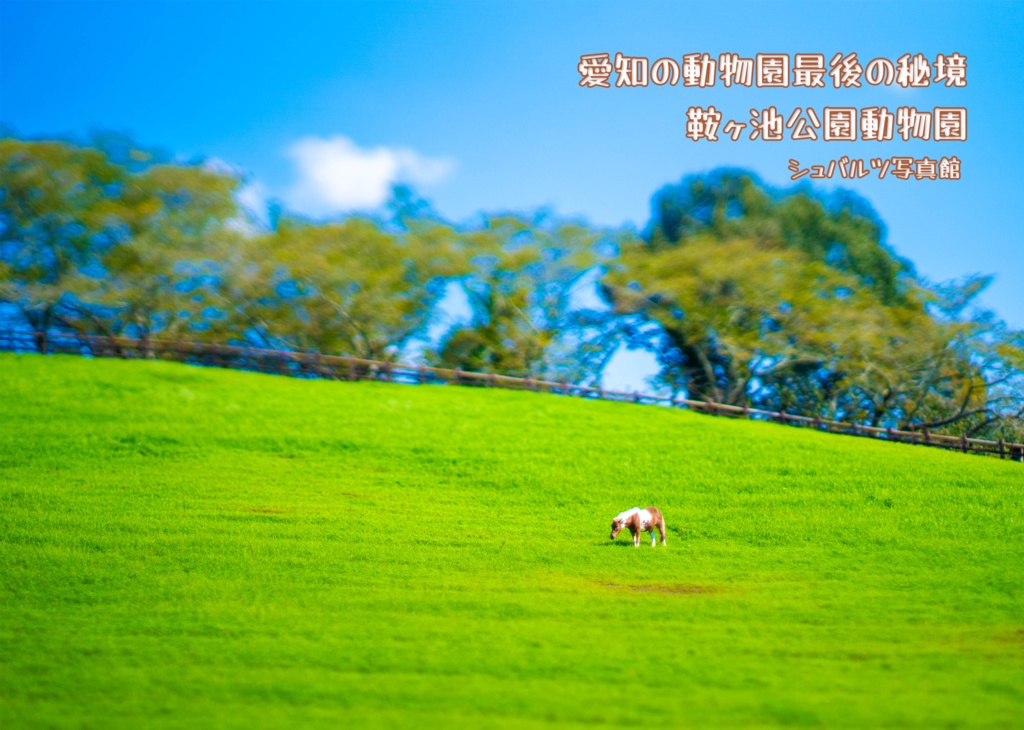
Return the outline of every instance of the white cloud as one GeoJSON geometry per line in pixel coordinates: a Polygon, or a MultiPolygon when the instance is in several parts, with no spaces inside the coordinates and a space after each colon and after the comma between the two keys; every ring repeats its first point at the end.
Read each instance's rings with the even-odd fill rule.
{"type": "Polygon", "coordinates": [[[261,219],[265,219],[267,215],[267,207],[268,193],[264,185],[258,181],[252,180],[242,186],[236,193],[236,198],[239,204],[251,213],[261,219]]]}
{"type": "Polygon", "coordinates": [[[217,157],[209,157],[203,161],[202,168],[217,174],[236,178],[240,183],[234,194],[235,201],[241,208],[239,216],[226,222],[229,228],[249,235],[254,235],[259,232],[259,226],[266,226],[268,221],[267,203],[268,199],[268,192],[265,186],[250,175],[241,167],[217,157]]]}
{"type": "Polygon", "coordinates": [[[236,191],[235,198],[243,212],[239,217],[229,222],[229,227],[247,235],[256,235],[262,227],[266,227],[269,222],[267,203],[268,199],[268,194],[264,185],[258,181],[250,180],[236,191]]]}
{"type": "Polygon", "coordinates": [[[376,208],[386,202],[393,183],[404,182],[422,185],[440,181],[449,175],[455,167],[451,159],[425,157],[410,149],[385,147],[361,148],[349,138],[340,135],[327,138],[305,137],[291,146],[287,153],[296,166],[297,180],[284,197],[287,206],[294,211],[315,216],[376,208]]]}

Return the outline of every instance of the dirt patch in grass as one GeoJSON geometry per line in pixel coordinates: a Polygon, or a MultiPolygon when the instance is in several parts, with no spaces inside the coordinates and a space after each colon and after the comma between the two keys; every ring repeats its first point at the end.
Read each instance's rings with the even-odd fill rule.
{"type": "Polygon", "coordinates": [[[997,641],[1004,644],[1017,645],[1024,649],[1024,629],[1018,629],[1016,630],[1011,630],[1000,634],[995,637],[997,641]]]}
{"type": "Polygon", "coordinates": [[[716,586],[688,584],[620,584],[601,582],[598,584],[608,588],[640,592],[670,594],[706,594],[717,593],[720,589],[716,586]]]}

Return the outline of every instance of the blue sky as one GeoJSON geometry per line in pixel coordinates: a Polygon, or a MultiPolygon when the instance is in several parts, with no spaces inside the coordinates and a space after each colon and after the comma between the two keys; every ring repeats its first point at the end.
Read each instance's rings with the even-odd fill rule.
{"type": "Polygon", "coordinates": [[[251,202],[275,196],[312,215],[374,205],[388,182],[411,180],[444,216],[461,221],[482,210],[550,208],[603,225],[646,224],[652,192],[682,176],[726,165],[750,168],[772,185],[788,184],[788,159],[815,164],[846,155],[854,158],[958,156],[963,162],[961,181],[836,180],[823,187],[849,186],[872,202],[888,226],[888,242],[934,281],[980,272],[998,275],[984,301],[1013,325],[1024,328],[1024,246],[1020,230],[1021,165],[1024,161],[1024,3],[815,3],[399,2],[21,3],[4,0],[0,7],[0,120],[26,136],[81,134],[93,128],[117,129],[182,156],[203,155],[224,160],[249,175],[251,202]],[[894,60],[906,53],[967,55],[967,87],[824,89],[699,88],[669,87],[581,89],[576,66],[582,53],[619,52],[656,58],[695,52],[754,54],[856,52],[863,63],[878,56],[894,60]],[[696,143],[685,138],[686,109],[716,105],[728,120],[749,121],[749,110],[774,105],[785,115],[795,107],[884,106],[962,106],[968,108],[968,142],[838,143],[746,140],[696,143]]]}

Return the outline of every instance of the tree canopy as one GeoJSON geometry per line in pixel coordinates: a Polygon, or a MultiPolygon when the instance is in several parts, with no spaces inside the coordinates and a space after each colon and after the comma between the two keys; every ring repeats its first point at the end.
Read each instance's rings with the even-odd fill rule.
{"type": "Polygon", "coordinates": [[[689,397],[884,426],[939,429],[972,435],[1024,439],[1024,336],[976,305],[991,277],[975,276],[941,284],[926,282],[886,243],[884,226],[868,203],[850,192],[823,194],[807,186],[775,191],[740,169],[688,177],[655,193],[651,221],[642,235],[544,216],[486,215],[462,226],[445,221],[409,188],[396,188],[386,216],[353,215],[326,221],[305,220],[277,206],[270,227],[257,225],[237,202],[241,179],[220,165],[175,162],[120,135],[107,134],[85,144],[0,138],[0,301],[15,308],[43,351],[52,331],[239,342],[384,360],[417,357],[444,367],[572,381],[599,380],[609,357],[623,344],[650,349],[661,367],[652,386],[689,397]],[[453,319],[452,292],[460,292],[469,313],[453,319]]]}
{"type": "Polygon", "coordinates": [[[771,192],[746,172],[727,170],[689,178],[654,195],[652,220],[646,236],[627,245],[604,279],[604,293],[618,313],[652,323],[645,344],[656,352],[662,369],[656,380],[673,391],[725,403],[749,403],[807,415],[907,428],[957,424],[971,434],[1000,423],[1010,430],[1019,428],[1021,411],[1020,337],[983,311],[972,315],[970,307],[989,280],[974,278],[936,288],[917,278],[910,263],[897,257],[884,241],[884,228],[867,202],[850,193],[821,198],[806,188],[771,192]]]}

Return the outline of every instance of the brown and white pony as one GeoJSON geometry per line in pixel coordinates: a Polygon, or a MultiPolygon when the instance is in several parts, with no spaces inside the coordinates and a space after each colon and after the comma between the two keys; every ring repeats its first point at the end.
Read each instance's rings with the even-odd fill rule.
{"type": "Polygon", "coordinates": [[[656,544],[654,529],[658,530],[662,545],[666,545],[665,532],[665,524],[663,516],[657,508],[650,506],[642,509],[636,507],[621,513],[614,518],[612,524],[611,537],[613,541],[624,528],[628,529],[633,538],[634,546],[639,546],[641,532],[649,532],[651,537],[651,544],[653,548],[656,544]]]}

